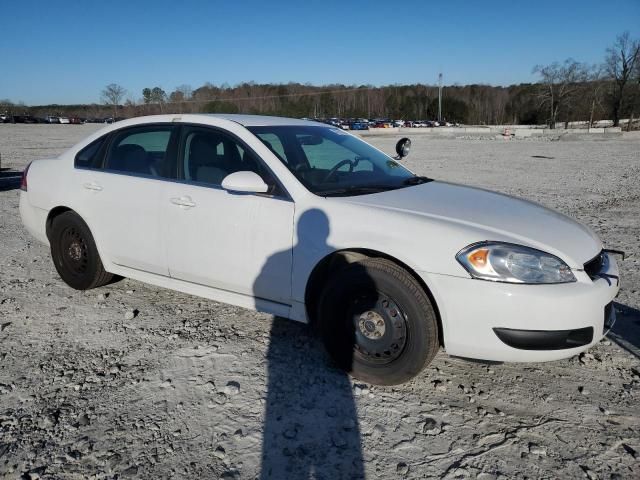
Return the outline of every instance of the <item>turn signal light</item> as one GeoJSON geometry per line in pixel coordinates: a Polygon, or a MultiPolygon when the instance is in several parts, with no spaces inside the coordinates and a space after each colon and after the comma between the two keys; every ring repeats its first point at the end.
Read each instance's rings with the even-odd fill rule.
{"type": "Polygon", "coordinates": [[[478,249],[474,251],[467,257],[469,262],[477,268],[481,269],[487,265],[488,259],[489,249],[478,249]]]}

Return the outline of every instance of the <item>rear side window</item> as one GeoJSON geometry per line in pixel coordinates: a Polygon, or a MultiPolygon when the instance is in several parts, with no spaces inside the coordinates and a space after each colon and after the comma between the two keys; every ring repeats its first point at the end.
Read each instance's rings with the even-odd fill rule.
{"type": "Polygon", "coordinates": [[[93,142],[84,148],[76,155],[74,165],[80,168],[99,168],[100,164],[102,147],[105,143],[105,137],[103,137],[93,142]]]}
{"type": "Polygon", "coordinates": [[[115,134],[108,150],[105,165],[105,170],[155,177],[171,178],[173,170],[173,159],[174,155],[171,150],[171,142],[175,127],[171,126],[154,126],[148,127],[126,129],[115,134]]]}

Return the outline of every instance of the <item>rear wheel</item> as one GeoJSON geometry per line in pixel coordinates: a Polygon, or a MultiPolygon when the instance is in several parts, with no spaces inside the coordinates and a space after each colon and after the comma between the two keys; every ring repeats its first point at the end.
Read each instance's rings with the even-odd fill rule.
{"type": "Polygon", "coordinates": [[[89,228],[79,215],[73,212],[68,211],[56,216],[53,220],[49,238],[52,258],[56,269],[63,280],[74,289],[85,290],[98,287],[107,284],[112,280],[113,275],[105,271],[89,228]]]}
{"type": "Polygon", "coordinates": [[[439,349],[437,319],[429,298],[415,278],[393,262],[383,259],[370,258],[351,264],[336,274],[329,282],[321,296],[317,316],[322,337],[327,350],[339,366],[357,378],[370,383],[382,385],[391,385],[403,383],[417,375],[433,358],[439,349]]]}

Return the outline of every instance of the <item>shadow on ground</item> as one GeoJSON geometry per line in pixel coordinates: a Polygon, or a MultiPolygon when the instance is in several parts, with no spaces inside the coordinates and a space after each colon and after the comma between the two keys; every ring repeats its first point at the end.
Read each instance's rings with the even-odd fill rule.
{"type": "Polygon", "coordinates": [[[615,303],[617,320],[610,332],[606,335],[623,348],[640,359],[640,310],[623,304],[615,303]]]}
{"type": "Polygon", "coordinates": [[[310,327],[280,318],[275,318],[272,326],[267,357],[268,365],[268,385],[262,451],[261,479],[308,479],[365,478],[358,420],[350,379],[344,371],[326,366],[330,363],[320,342],[312,333],[310,327]]]}
{"type": "MultiPolygon", "coordinates": [[[[280,318],[275,318],[272,326],[267,356],[268,374],[267,394],[262,452],[261,479],[308,479],[365,478],[357,413],[350,379],[345,371],[327,367],[328,359],[319,341],[313,336],[311,328],[280,318]]],[[[254,293],[257,297],[268,289],[268,284],[278,278],[278,272],[290,268],[290,262],[308,242],[317,242],[319,251],[324,251],[330,230],[328,218],[320,210],[312,209],[302,213],[297,226],[297,243],[292,249],[274,253],[267,260],[254,284],[254,293]]],[[[340,364],[347,370],[351,369],[354,342],[353,323],[345,316],[347,334],[343,335],[345,344],[341,346],[340,364]]]]}

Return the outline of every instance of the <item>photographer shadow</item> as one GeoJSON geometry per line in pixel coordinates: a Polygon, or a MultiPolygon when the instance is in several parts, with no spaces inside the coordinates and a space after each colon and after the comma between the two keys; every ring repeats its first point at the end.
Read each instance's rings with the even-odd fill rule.
{"type": "Polygon", "coordinates": [[[640,310],[627,305],[621,304],[616,302],[614,305],[615,306],[618,318],[612,328],[606,336],[612,340],[621,347],[638,358],[640,358],[640,310]]]}
{"type": "MultiPolygon", "coordinates": [[[[331,367],[321,342],[316,337],[309,326],[277,317],[273,319],[267,356],[268,381],[262,451],[261,479],[337,479],[344,478],[355,479],[364,478],[364,471],[358,419],[350,378],[344,370],[331,367]]],[[[298,222],[298,244],[293,247],[294,260],[301,243],[308,241],[325,244],[329,235],[328,217],[319,210],[314,209],[303,213],[298,222]]],[[[268,259],[254,285],[255,291],[262,291],[259,286],[273,277],[268,273],[282,264],[283,256],[292,256],[292,251],[276,252],[268,259]]]]}

